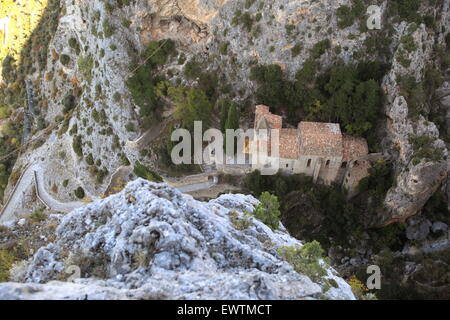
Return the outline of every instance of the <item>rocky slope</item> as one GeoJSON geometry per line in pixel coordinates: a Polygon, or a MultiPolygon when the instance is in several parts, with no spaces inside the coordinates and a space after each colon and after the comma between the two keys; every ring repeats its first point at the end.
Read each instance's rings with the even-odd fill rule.
{"type": "MultiPolygon", "coordinates": [[[[63,202],[78,200],[74,192],[79,186],[84,189],[86,198],[97,198],[107,191],[110,177],[124,165],[139,161],[161,174],[159,144],[166,143],[163,124],[170,123],[172,111],[167,103],[161,106],[161,117],[148,136],[153,144],[140,149],[133,142],[145,132],[138,107],[125,83],[137,63],[142,63],[145,50],[151,40],[174,39],[177,54],[155,70],[156,75],[175,84],[198,86],[199,79],[187,78],[185,70],[191,60],[199,61],[202,71],[217,74],[208,82],[217,83],[218,96],[215,100],[214,116],[220,113],[218,102],[221,98],[232,99],[242,105],[243,115],[257,102],[255,98],[256,83],[250,79],[250,68],[255,65],[278,64],[291,81],[311,55],[311,51],[321,40],[330,39],[330,46],[316,60],[322,72],[341,59],[345,63],[376,61],[386,64],[382,82],[383,103],[377,130],[377,144],[372,151],[382,153],[394,166],[394,182],[374,214],[371,201],[360,211],[365,225],[403,227],[398,240],[402,244],[393,249],[403,269],[388,273],[413,275],[415,271],[427,273],[426,263],[414,257],[436,250],[442,253],[448,246],[444,230],[449,226],[448,211],[442,216],[433,216],[434,206],[427,207],[436,195],[444,195],[443,203],[449,203],[450,187],[448,180],[449,159],[448,153],[450,113],[449,40],[450,21],[448,0],[430,1],[358,1],[366,6],[377,3],[382,11],[382,30],[368,30],[363,27],[366,17],[362,12],[347,26],[341,27],[338,9],[345,5],[350,7],[359,2],[350,0],[305,1],[291,0],[256,1],[228,0],[172,0],[90,1],[54,0],[62,6],[54,18],[58,22],[55,34],[50,33],[48,50],[36,42],[29,50],[46,61],[44,69],[33,57],[24,56],[22,60],[32,60],[26,71],[26,77],[32,79],[39,119],[34,119],[33,137],[42,136],[19,154],[5,194],[5,199],[14,187],[16,179],[28,164],[38,165],[48,193],[54,198],[63,202]],[[391,13],[392,3],[419,3],[417,14],[426,18],[417,23],[402,14],[391,13]],[[443,84],[431,77],[436,70],[443,84]],[[47,124],[52,129],[42,130],[47,124]],[[73,108],[67,113],[66,106],[73,108]]],[[[109,280],[80,280],[75,284],[57,282],[50,285],[29,284],[44,294],[52,288],[77,287],[94,297],[142,297],[148,290],[133,292],[134,280],[118,281],[115,277],[118,270],[107,259],[113,259],[113,252],[107,251],[106,267],[100,264],[101,276],[107,268],[109,280]]],[[[363,231],[363,241],[354,241],[350,247],[329,249],[334,262],[349,275],[354,274],[356,268],[375,263],[379,248],[373,249],[371,243],[379,238],[363,231]]],[[[62,230],[58,242],[39,253],[55,260],[56,273],[36,264],[36,275],[26,275],[30,281],[60,279],[66,257],[58,245],[88,249],[87,263],[97,258],[88,244],[66,239],[62,230]]],[[[308,211],[294,205],[290,214],[307,225],[289,226],[300,230],[293,235],[301,239],[312,229],[326,239],[330,236],[319,231],[324,218],[316,214],[317,204],[307,204],[308,211]]],[[[27,216],[41,206],[31,185],[17,196],[22,206],[16,211],[27,216]]],[[[167,274],[171,297],[191,296],[167,274]]],[[[91,225],[89,231],[112,241],[101,229],[91,225]]],[[[10,118],[19,123],[23,110],[19,107],[10,118]]],[[[130,268],[129,256],[118,248],[126,268],[130,268]]],[[[251,126],[251,119],[242,116],[241,126],[251,126]]],[[[305,194],[292,193],[295,201],[304,200],[305,194]]],[[[20,83],[6,83],[7,89],[13,91],[20,83]]],[[[75,224],[83,240],[87,231],[75,224]]],[[[146,280],[150,276],[144,272],[141,278],[146,280]]],[[[10,288],[26,286],[9,284],[10,288]]],[[[84,257],[78,253],[71,256],[84,257]]]]}
{"type": "Polygon", "coordinates": [[[315,283],[307,276],[298,273],[278,255],[276,249],[281,246],[301,245],[299,241],[289,236],[284,229],[274,232],[258,220],[251,218],[250,226],[243,230],[236,229],[231,220],[232,213],[237,212],[240,217],[244,211],[252,212],[258,201],[250,196],[228,194],[206,203],[199,202],[164,184],[157,184],[139,179],[127,185],[122,192],[74,211],[62,218],[56,230],[56,239],[47,245],[40,248],[26,266],[17,267],[13,272],[15,279],[21,279],[25,284],[11,283],[0,284],[0,299],[210,299],[306,299],[326,297],[334,299],[353,299],[354,297],[348,284],[328,266],[325,279],[333,279],[333,286],[325,288],[322,282],[315,283]],[[80,270],[79,279],[68,276],[80,270]],[[55,281],[69,278],[76,283],[55,281]]]}
{"type": "MultiPolygon", "coordinates": [[[[81,186],[89,197],[95,197],[105,192],[110,176],[125,162],[138,160],[158,170],[159,150],[149,148],[145,156],[129,142],[141,135],[139,111],[124,83],[131,74],[130,68],[143,52],[149,41],[170,38],[176,41],[179,59],[173,59],[157,71],[162,75],[171,75],[169,80],[174,83],[192,84],[196,81],[186,79],[182,71],[187,61],[193,58],[200,61],[205,70],[218,70],[222,87],[227,85],[240,94],[235,98],[240,101],[251,100],[256,86],[250,79],[249,69],[255,62],[261,64],[279,64],[291,79],[309,57],[309,50],[321,40],[332,39],[330,48],[318,60],[324,69],[338,59],[348,62],[359,62],[363,51],[366,59],[383,60],[391,65],[384,80],[386,127],[380,138],[385,138],[380,151],[392,157],[396,170],[396,183],[386,197],[386,211],[379,217],[382,224],[387,224],[405,219],[417,213],[446,178],[448,169],[447,152],[440,132],[430,119],[411,120],[408,116],[408,106],[399,87],[398,76],[407,74],[422,82],[429,61],[435,64],[433,49],[437,44],[445,46],[445,30],[449,29],[448,1],[440,1],[433,5],[423,5],[420,14],[438,14],[433,28],[421,25],[412,32],[411,23],[389,17],[387,1],[378,1],[383,15],[382,31],[361,30],[365,16],[357,17],[356,22],[345,28],[339,27],[338,8],[344,5],[351,7],[354,3],[350,0],[332,1],[304,1],[282,0],[271,1],[155,0],[74,2],[67,0],[59,2],[62,8],[58,27],[49,44],[46,70],[35,69],[29,76],[33,81],[42,116],[49,125],[61,120],[63,106],[71,96],[77,103],[72,115],[37,146],[29,149],[20,156],[15,166],[16,171],[28,164],[43,160],[40,165],[44,171],[53,174],[44,174],[46,182],[55,197],[63,201],[74,200],[73,190],[81,186]],[[444,148],[442,160],[424,159],[418,163],[411,161],[415,151],[410,140],[410,136],[427,136],[434,139],[434,148],[444,148]],[[406,35],[412,35],[417,50],[408,53],[409,67],[405,67],[400,63],[404,50],[401,38],[406,35]],[[380,37],[377,43],[386,52],[380,54],[381,49],[369,50],[367,43],[375,38],[380,37]],[[386,45],[378,33],[389,33],[392,40],[386,45]],[[73,144],[82,144],[81,157],[74,152],[73,144]],[[299,44],[299,54],[293,56],[292,49],[299,44]],[[69,57],[62,64],[61,56],[69,57]]],[[[6,195],[13,188],[10,183],[6,195]]]]}

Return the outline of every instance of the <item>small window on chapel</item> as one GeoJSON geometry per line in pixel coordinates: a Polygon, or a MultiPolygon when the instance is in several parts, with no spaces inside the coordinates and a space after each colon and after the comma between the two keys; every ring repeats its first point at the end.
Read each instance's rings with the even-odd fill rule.
{"type": "Polygon", "coordinates": [[[310,158],[307,163],[307,166],[308,168],[311,167],[311,163],[312,161],[310,158]]]}
{"type": "Polygon", "coordinates": [[[286,164],[286,168],[290,167],[289,166],[289,164],[286,164]]]}
{"type": "Polygon", "coordinates": [[[330,160],[327,160],[326,163],[326,168],[329,168],[330,164],[330,160]]]}
{"type": "Polygon", "coordinates": [[[347,166],[347,162],[343,162],[341,166],[341,168],[346,168],[347,166]]]}

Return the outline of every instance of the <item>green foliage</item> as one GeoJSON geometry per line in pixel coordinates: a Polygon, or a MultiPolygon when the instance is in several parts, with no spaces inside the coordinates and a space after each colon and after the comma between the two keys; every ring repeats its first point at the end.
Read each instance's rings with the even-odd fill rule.
{"type": "Polygon", "coordinates": [[[203,127],[208,126],[210,119],[212,109],[212,105],[205,93],[201,90],[196,88],[178,87],[170,86],[167,91],[175,106],[175,111],[174,115],[175,119],[181,121],[184,127],[190,130],[193,130],[194,121],[203,121],[203,127]]]}
{"type": "Polygon", "coordinates": [[[337,12],[338,22],[338,27],[342,29],[345,28],[352,26],[354,24],[355,20],[359,19],[364,18],[365,8],[365,6],[362,0],[352,0],[353,4],[351,7],[344,5],[338,8],[337,12]]]}
{"type": "Polygon", "coordinates": [[[110,23],[108,19],[104,19],[102,26],[103,26],[103,33],[106,38],[108,38],[112,36],[115,32],[115,27],[112,25],[110,23]]]}
{"type": "Polygon", "coordinates": [[[355,67],[342,65],[331,68],[329,75],[329,79],[325,86],[325,92],[329,97],[323,109],[323,114],[318,116],[323,120],[327,118],[336,119],[339,121],[348,133],[356,135],[363,135],[371,129],[376,122],[381,103],[380,98],[379,85],[372,79],[364,82],[358,81],[357,71],[355,67]]]}
{"type": "Polygon", "coordinates": [[[166,64],[169,59],[177,54],[175,47],[175,42],[170,39],[164,39],[159,41],[151,41],[148,45],[144,53],[142,58],[147,60],[147,64],[153,69],[159,66],[166,64]]]}
{"type": "Polygon", "coordinates": [[[366,49],[367,54],[370,54],[374,56],[379,58],[383,58],[387,60],[390,59],[391,51],[390,46],[392,42],[392,38],[390,32],[382,32],[378,33],[369,33],[364,42],[366,49]]]}
{"type": "Polygon", "coordinates": [[[225,130],[227,129],[231,129],[235,130],[239,128],[239,116],[237,108],[237,104],[233,102],[231,102],[230,106],[229,106],[227,119],[225,125],[225,130]]]}
{"type": "Polygon", "coordinates": [[[245,8],[248,9],[253,6],[253,4],[257,1],[255,0],[245,0],[245,8]]]}
{"type": "Polygon", "coordinates": [[[162,177],[157,174],[146,167],[139,162],[134,163],[134,174],[139,177],[145,179],[149,181],[158,182],[163,182],[163,181],[162,177]]]}
{"type": "Polygon", "coordinates": [[[2,106],[4,107],[0,107],[0,119],[3,119],[8,118],[11,113],[8,107],[6,106],[2,106]]]}
{"type": "Polygon", "coordinates": [[[302,246],[282,246],[277,249],[279,255],[291,265],[296,272],[307,275],[313,282],[323,282],[327,273],[326,269],[322,266],[321,261],[324,263],[328,260],[324,255],[325,251],[321,247],[320,243],[316,241],[312,241],[311,243],[306,243],[302,246]]]}
{"type": "Polygon", "coordinates": [[[46,220],[48,216],[43,212],[43,209],[37,209],[29,217],[31,221],[35,223],[39,223],[44,221],[46,220]]]}
{"type": "Polygon", "coordinates": [[[75,196],[80,199],[83,199],[85,196],[85,192],[84,190],[81,186],[77,188],[74,192],[75,196]]]}
{"type": "Polygon", "coordinates": [[[447,224],[450,224],[450,215],[449,213],[446,194],[439,190],[433,194],[427,202],[424,207],[424,213],[427,218],[432,221],[441,221],[447,224]]]}
{"type": "Polygon", "coordinates": [[[126,132],[133,132],[135,131],[135,127],[133,122],[129,122],[125,125],[125,129],[128,131],[126,132]]]}
{"type": "Polygon", "coordinates": [[[9,82],[13,82],[15,78],[16,74],[15,73],[16,71],[14,65],[16,61],[15,60],[12,56],[9,55],[8,54],[2,62],[2,78],[9,82]]]}
{"type": "Polygon", "coordinates": [[[235,12],[235,16],[233,17],[232,24],[235,25],[241,25],[248,31],[246,32],[250,32],[254,23],[253,17],[252,17],[250,13],[246,12],[242,14],[243,13],[239,10],[235,12]]]}
{"type": "Polygon", "coordinates": [[[72,146],[75,153],[80,157],[84,156],[83,155],[82,144],[82,137],[79,135],[78,135],[73,138],[72,146]]]}
{"type": "Polygon", "coordinates": [[[117,4],[117,6],[120,10],[121,9],[126,6],[129,6],[131,4],[132,0],[116,0],[117,4]]]}
{"type": "Polygon", "coordinates": [[[150,64],[146,64],[138,69],[133,76],[126,81],[126,85],[130,92],[133,98],[135,104],[140,107],[140,116],[144,118],[152,117],[151,116],[153,112],[156,107],[156,98],[154,86],[152,73],[152,69],[150,64]]]}
{"type": "Polygon", "coordinates": [[[391,16],[397,16],[401,18],[399,19],[405,20],[411,22],[420,20],[420,16],[418,15],[418,11],[420,7],[420,0],[393,0],[388,2],[388,11],[391,16]]]}
{"type": "Polygon", "coordinates": [[[283,72],[279,65],[269,65],[265,66],[259,65],[251,68],[251,79],[258,83],[258,87],[256,91],[256,97],[258,102],[262,104],[268,105],[276,109],[283,106],[286,102],[285,98],[285,94],[286,81],[284,78],[283,72]]]}
{"type": "Polygon", "coordinates": [[[369,176],[361,180],[358,186],[358,190],[363,191],[369,191],[376,196],[382,197],[392,186],[394,181],[393,176],[393,172],[391,164],[384,160],[379,160],[374,164],[372,168],[369,168],[369,176]]]}
{"type": "Polygon", "coordinates": [[[143,119],[143,122],[148,124],[155,114],[157,106],[157,97],[155,91],[155,84],[153,74],[154,69],[158,66],[166,63],[169,58],[175,54],[175,43],[171,40],[163,40],[159,41],[154,41],[150,42],[142,57],[147,62],[142,66],[140,66],[136,69],[134,74],[126,81],[126,85],[132,96],[135,104],[139,106],[140,110],[140,115],[143,119]]]}
{"type": "MultiPolygon", "coordinates": [[[[339,186],[327,186],[318,184],[314,184],[312,178],[304,175],[285,175],[280,172],[272,176],[262,175],[257,169],[244,177],[243,185],[244,189],[252,193],[253,195],[258,196],[264,192],[270,192],[276,195],[282,205],[281,209],[282,213],[281,217],[284,224],[294,236],[310,239],[310,240],[317,239],[323,244],[328,245],[331,237],[336,242],[344,243],[348,240],[349,234],[348,230],[352,230],[351,234],[355,236],[359,236],[363,227],[361,219],[362,213],[368,211],[366,203],[351,203],[347,202],[345,194],[339,186]],[[319,217],[324,217],[320,224],[320,228],[316,227],[309,229],[303,229],[305,223],[302,219],[302,215],[297,214],[297,210],[309,212],[313,215],[319,217]],[[296,197],[290,198],[292,192],[297,192],[302,195],[301,198],[296,197]],[[296,208],[295,213],[290,212],[292,205],[296,208]],[[300,235],[298,232],[299,228],[301,231],[300,235]]],[[[372,205],[371,209],[376,210],[376,206],[372,205]]]]}
{"type": "Polygon", "coordinates": [[[0,249],[0,282],[6,282],[9,280],[10,270],[16,260],[14,256],[8,250],[4,249],[0,249]]]}
{"type": "Polygon", "coordinates": [[[299,55],[303,47],[300,43],[296,44],[291,50],[292,56],[293,58],[299,55]]]}
{"type": "Polygon", "coordinates": [[[69,64],[71,60],[69,56],[65,54],[62,54],[60,57],[60,61],[64,66],[65,64],[65,66],[69,64]]]}
{"type": "Polygon", "coordinates": [[[129,28],[131,26],[132,22],[129,20],[125,18],[122,19],[122,24],[125,28],[129,28]]]}
{"type": "Polygon", "coordinates": [[[251,214],[250,214],[246,211],[245,210],[241,216],[237,211],[230,211],[229,214],[229,218],[233,226],[238,230],[244,230],[248,228],[253,225],[252,218],[251,214]]]}
{"type": "Polygon", "coordinates": [[[75,50],[76,54],[79,55],[81,51],[80,48],[79,44],[77,40],[78,39],[71,37],[73,38],[70,38],[68,42],[70,47],[75,50]]]}
{"type": "Polygon", "coordinates": [[[399,76],[398,81],[400,88],[400,94],[405,97],[408,104],[409,113],[408,116],[414,119],[418,118],[419,114],[423,112],[425,101],[426,103],[426,96],[424,88],[422,83],[415,80],[414,76],[404,75],[406,76],[399,76]]]}
{"type": "Polygon", "coordinates": [[[121,94],[118,92],[116,92],[113,94],[113,98],[114,102],[119,103],[121,100],[121,94]]]}
{"type": "Polygon", "coordinates": [[[220,115],[220,128],[221,132],[225,133],[225,127],[228,117],[228,112],[231,102],[223,99],[219,101],[220,115]]]}
{"type": "MultiPolygon", "coordinates": [[[[235,102],[231,102],[228,111],[227,119],[224,127],[226,133],[226,130],[230,129],[234,130],[239,129],[239,114],[237,109],[237,105],[235,102]]],[[[234,152],[237,152],[237,138],[234,138],[234,152]]],[[[227,144],[227,138],[225,135],[224,143],[225,147],[227,144]]]]}
{"type": "Polygon", "coordinates": [[[94,159],[91,153],[87,155],[85,159],[86,163],[89,165],[94,165],[94,159]]]}
{"type": "Polygon", "coordinates": [[[229,42],[226,42],[222,44],[221,45],[219,49],[220,54],[223,55],[227,55],[228,51],[229,42]]]}
{"type": "Polygon", "coordinates": [[[412,158],[413,164],[417,165],[421,160],[432,161],[442,161],[444,158],[444,154],[442,149],[435,148],[434,145],[435,139],[427,136],[409,136],[409,142],[413,145],[414,153],[412,158]]]}
{"type": "Polygon", "coordinates": [[[268,226],[273,230],[278,229],[280,221],[279,219],[280,213],[279,209],[280,205],[276,196],[271,194],[267,192],[263,192],[259,199],[260,203],[255,209],[254,213],[253,213],[256,218],[260,220],[268,226]]]}
{"type": "Polygon", "coordinates": [[[413,35],[404,35],[406,36],[402,36],[401,40],[401,44],[402,42],[404,48],[409,52],[412,52],[416,50],[417,49],[417,45],[416,45],[413,37],[411,36],[413,35]]]}
{"type": "MultiPolygon", "coordinates": [[[[377,63],[362,63],[358,65],[348,65],[338,64],[333,66],[320,75],[316,77],[317,63],[312,59],[308,59],[304,64],[302,69],[297,74],[294,84],[284,80],[280,70],[271,77],[261,80],[257,93],[258,102],[276,107],[287,106],[292,114],[297,113],[303,114],[302,119],[325,122],[340,122],[344,130],[350,134],[366,136],[377,122],[381,104],[380,80],[385,71],[385,66],[377,63]]],[[[299,119],[292,117],[293,123],[299,119]]]]}
{"type": "Polygon", "coordinates": [[[73,95],[69,94],[65,96],[63,100],[63,113],[66,114],[68,113],[76,107],[76,99],[73,95]]]}
{"type": "Polygon", "coordinates": [[[91,56],[87,56],[81,57],[78,59],[78,67],[80,72],[88,83],[90,83],[92,79],[92,70],[94,66],[94,62],[91,56]]]}
{"type": "Polygon", "coordinates": [[[292,24],[287,24],[286,26],[285,24],[286,33],[289,38],[291,36],[293,31],[296,29],[296,25],[292,24]]]}
{"type": "Polygon", "coordinates": [[[197,61],[193,60],[189,60],[191,61],[187,62],[184,68],[184,72],[188,79],[193,79],[193,80],[197,79],[201,76],[202,72],[202,68],[200,64],[197,61]]]}
{"type": "Polygon", "coordinates": [[[339,28],[345,28],[350,26],[353,25],[355,17],[352,13],[352,11],[351,7],[344,5],[343,5],[339,7],[337,11],[338,23],[339,28]]]}
{"type": "Polygon", "coordinates": [[[329,39],[325,39],[316,43],[311,50],[311,56],[313,59],[317,59],[321,57],[327,50],[331,48],[331,42],[329,39]]]}

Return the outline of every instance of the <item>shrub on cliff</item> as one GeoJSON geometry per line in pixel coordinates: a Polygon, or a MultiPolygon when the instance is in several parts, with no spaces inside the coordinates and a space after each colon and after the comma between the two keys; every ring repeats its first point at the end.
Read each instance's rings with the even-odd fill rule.
{"type": "Polygon", "coordinates": [[[325,251],[321,247],[320,243],[314,240],[314,241],[307,243],[302,246],[284,246],[277,249],[279,255],[290,264],[293,266],[294,270],[299,273],[306,274],[312,280],[316,282],[322,281],[323,277],[327,275],[326,269],[321,265],[320,260],[325,261],[327,260],[324,255],[325,251]]]}
{"type": "Polygon", "coordinates": [[[255,208],[254,215],[256,218],[260,220],[268,226],[273,230],[279,229],[280,218],[279,220],[280,213],[279,209],[280,205],[276,196],[271,194],[267,192],[263,192],[259,199],[261,203],[255,208]]]}
{"type": "Polygon", "coordinates": [[[64,54],[63,53],[60,57],[60,62],[65,66],[69,64],[71,60],[69,56],[64,54]]]}
{"type": "Polygon", "coordinates": [[[139,177],[145,179],[149,181],[158,182],[163,182],[163,181],[162,177],[157,174],[146,167],[139,162],[136,162],[134,166],[134,173],[139,177]]]}
{"type": "Polygon", "coordinates": [[[75,196],[80,199],[83,199],[85,196],[85,192],[83,188],[82,187],[78,187],[74,192],[75,196]]]}
{"type": "Polygon", "coordinates": [[[10,270],[12,266],[15,261],[15,258],[11,253],[4,249],[0,249],[0,282],[6,282],[9,280],[10,270]]]}

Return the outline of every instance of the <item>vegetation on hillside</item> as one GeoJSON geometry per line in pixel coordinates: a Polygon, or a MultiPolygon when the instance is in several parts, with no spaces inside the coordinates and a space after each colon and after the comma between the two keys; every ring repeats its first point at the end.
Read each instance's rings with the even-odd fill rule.
{"type": "Polygon", "coordinates": [[[20,146],[23,116],[13,117],[15,110],[26,104],[25,87],[25,75],[35,72],[41,72],[46,68],[49,42],[57,27],[59,14],[61,9],[59,0],[20,0],[16,1],[10,0],[0,0],[0,18],[9,17],[8,34],[5,45],[3,42],[3,34],[0,34],[2,45],[0,49],[1,75],[4,82],[0,84],[0,129],[1,133],[0,144],[0,158],[9,155],[0,161],[0,199],[4,198],[3,194],[16,159],[17,154],[9,154],[20,146]]]}
{"type": "Polygon", "coordinates": [[[378,120],[381,109],[381,98],[380,83],[386,69],[384,64],[376,62],[366,62],[350,65],[338,63],[321,73],[318,73],[318,63],[313,59],[309,59],[304,64],[301,70],[297,73],[296,80],[292,82],[286,79],[279,65],[260,65],[252,68],[252,78],[258,85],[256,96],[257,102],[268,105],[275,108],[274,112],[278,113],[283,109],[289,112],[289,120],[293,125],[301,119],[324,122],[335,122],[340,123],[343,129],[350,134],[362,136],[367,138],[371,133],[378,120]]]}
{"type": "Polygon", "coordinates": [[[158,110],[159,102],[154,88],[160,79],[155,78],[154,74],[157,67],[165,64],[168,60],[176,54],[175,44],[172,40],[166,39],[167,40],[155,41],[151,41],[142,56],[130,68],[133,72],[132,76],[126,80],[126,85],[130,91],[135,104],[139,106],[140,110],[141,121],[144,128],[148,128],[157,120],[159,115],[158,110]]]}
{"type": "Polygon", "coordinates": [[[256,218],[260,220],[268,226],[273,230],[279,229],[280,218],[279,220],[280,213],[279,209],[280,205],[276,196],[271,194],[267,192],[263,192],[259,198],[260,204],[256,206],[253,214],[256,218]]]}

